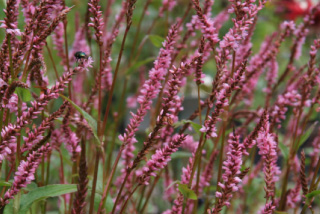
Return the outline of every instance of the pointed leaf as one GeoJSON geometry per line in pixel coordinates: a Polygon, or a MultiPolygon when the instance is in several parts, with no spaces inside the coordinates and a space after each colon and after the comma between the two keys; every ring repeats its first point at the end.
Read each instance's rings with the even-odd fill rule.
{"type": "Polygon", "coordinates": [[[13,184],[11,182],[7,182],[3,180],[0,180],[0,186],[10,186],[13,184]]]}
{"type": "Polygon", "coordinates": [[[134,64],[127,70],[126,75],[130,75],[131,74],[135,71],[140,67],[143,65],[144,65],[155,60],[155,58],[154,57],[150,57],[144,60],[140,61],[139,61],[134,64]]]}
{"type": "Polygon", "coordinates": [[[197,200],[197,196],[193,190],[189,189],[187,185],[185,184],[183,184],[179,183],[178,186],[179,191],[183,194],[185,198],[193,200],[197,200]]]}
{"type": "Polygon", "coordinates": [[[154,46],[158,48],[162,47],[162,43],[165,39],[163,37],[156,35],[149,35],[149,38],[151,42],[154,46]]]}
{"type": "Polygon", "coordinates": [[[289,155],[289,148],[281,142],[278,143],[279,149],[280,149],[283,156],[285,160],[287,160],[289,155]]]}
{"type": "MultiPolygon", "coordinates": [[[[77,190],[77,185],[75,184],[55,184],[53,185],[49,185],[37,188],[27,193],[22,195],[20,201],[20,209],[18,213],[21,214],[26,214],[34,202],[40,201],[50,197],[54,197],[74,192],[78,191],[77,190]]],[[[4,213],[8,213],[6,214],[12,213],[13,206],[12,199],[11,201],[5,208],[5,209],[4,213]]]]}
{"type": "Polygon", "coordinates": [[[316,196],[320,195],[320,190],[317,190],[313,191],[307,194],[306,197],[310,199],[316,196]]]}
{"type": "Polygon", "coordinates": [[[80,107],[77,105],[71,100],[63,95],[60,94],[61,97],[71,103],[74,108],[85,118],[91,128],[92,128],[94,136],[95,137],[98,144],[97,146],[100,148],[101,147],[101,143],[97,134],[97,123],[95,119],[80,107]]]}
{"type": "Polygon", "coordinates": [[[297,150],[302,146],[305,141],[306,143],[307,138],[308,139],[315,128],[317,124],[317,122],[316,122],[312,124],[305,132],[301,137],[299,141],[297,150]]]}

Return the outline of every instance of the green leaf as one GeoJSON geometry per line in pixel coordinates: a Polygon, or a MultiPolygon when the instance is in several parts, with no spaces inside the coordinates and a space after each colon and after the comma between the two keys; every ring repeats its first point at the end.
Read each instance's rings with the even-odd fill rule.
{"type": "Polygon", "coordinates": [[[183,120],[179,121],[173,124],[173,127],[176,128],[177,128],[185,124],[190,123],[194,130],[199,134],[200,134],[200,130],[202,126],[201,125],[194,122],[190,120],[183,120]]]}
{"type": "Polygon", "coordinates": [[[171,159],[174,159],[187,158],[191,157],[192,155],[190,152],[178,151],[176,152],[171,155],[171,159]]]}
{"type": "Polygon", "coordinates": [[[0,186],[10,186],[13,184],[11,182],[7,182],[3,180],[0,180],[0,186]]]}
{"type": "Polygon", "coordinates": [[[300,138],[299,142],[298,143],[298,148],[295,150],[297,151],[309,137],[315,128],[317,124],[317,122],[316,122],[312,124],[305,132],[300,138]]]}
{"type": "MultiPolygon", "coordinates": [[[[27,193],[22,195],[20,201],[20,208],[18,214],[26,214],[34,202],[40,201],[50,197],[54,197],[74,192],[78,191],[77,190],[77,185],[75,184],[56,184],[52,185],[49,185],[37,188],[27,193]]],[[[13,205],[12,200],[11,201],[5,208],[4,213],[7,214],[12,213],[13,209],[13,205]]]]}
{"type": "Polygon", "coordinates": [[[143,65],[144,65],[150,62],[155,60],[155,57],[150,57],[146,59],[145,60],[139,61],[134,64],[127,70],[126,75],[130,75],[140,67],[143,65]]]}
{"type": "Polygon", "coordinates": [[[180,184],[180,181],[178,180],[174,181],[166,188],[166,191],[172,187],[172,186],[176,184],[180,184]]]}
{"type": "Polygon", "coordinates": [[[101,148],[101,143],[97,134],[97,123],[95,119],[80,107],[77,105],[71,100],[63,95],[60,94],[61,97],[71,103],[74,108],[85,118],[91,128],[92,128],[94,136],[95,137],[98,144],[97,146],[100,148],[101,148]]]}
{"type": "Polygon", "coordinates": [[[18,87],[18,88],[15,89],[15,91],[20,99],[24,102],[28,102],[31,101],[32,97],[31,93],[30,93],[29,89],[23,88],[18,87]]]}
{"type": "Polygon", "coordinates": [[[285,160],[287,160],[289,155],[289,148],[281,142],[279,142],[278,145],[285,160]]]}
{"type": "Polygon", "coordinates": [[[149,35],[149,38],[151,42],[154,46],[158,48],[162,47],[162,43],[165,39],[163,37],[156,35],[149,35]]]}
{"type": "Polygon", "coordinates": [[[179,191],[183,194],[185,198],[193,200],[197,200],[197,196],[193,190],[189,189],[187,185],[185,184],[183,184],[179,183],[178,186],[179,191]]]}
{"type": "Polygon", "coordinates": [[[199,134],[200,134],[201,125],[189,120],[185,121],[189,123],[190,123],[194,130],[199,134]]]}
{"type": "Polygon", "coordinates": [[[316,196],[320,195],[320,190],[315,190],[311,192],[306,195],[307,198],[310,199],[311,199],[316,196]]]}

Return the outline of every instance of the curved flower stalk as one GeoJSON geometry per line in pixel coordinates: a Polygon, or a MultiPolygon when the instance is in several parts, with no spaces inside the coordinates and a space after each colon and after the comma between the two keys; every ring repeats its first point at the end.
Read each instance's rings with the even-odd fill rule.
{"type": "Polygon", "coordinates": [[[163,17],[163,13],[166,11],[170,12],[171,11],[172,11],[175,6],[176,6],[177,2],[176,0],[162,0],[162,6],[159,10],[159,16],[162,17],[163,17]]]}
{"type": "Polygon", "coordinates": [[[200,6],[199,1],[200,0],[193,0],[193,4],[197,13],[198,18],[201,25],[202,32],[204,37],[208,40],[209,40],[211,48],[214,49],[215,44],[219,41],[218,34],[218,33],[215,27],[214,28],[214,24],[213,20],[208,19],[207,17],[203,12],[200,6]]]}
{"type": "Polygon", "coordinates": [[[17,26],[17,20],[19,13],[18,11],[19,7],[19,2],[16,0],[8,0],[6,9],[4,11],[6,16],[3,21],[2,19],[0,22],[1,24],[0,28],[4,28],[6,31],[5,37],[2,44],[0,51],[0,70],[1,78],[6,82],[7,82],[11,72],[7,71],[9,65],[8,61],[9,57],[9,44],[7,43],[13,44],[15,40],[15,36],[20,35],[20,31],[17,26]]]}
{"type": "Polygon", "coordinates": [[[89,10],[93,16],[91,19],[92,23],[89,23],[88,26],[93,27],[95,30],[95,34],[98,45],[101,46],[103,45],[102,36],[104,35],[102,35],[104,31],[104,25],[102,15],[102,11],[100,11],[101,6],[97,4],[99,4],[99,0],[92,0],[88,3],[89,7],[89,10]]]}
{"type": "Polygon", "coordinates": [[[62,10],[57,17],[54,18],[51,23],[47,28],[42,29],[41,34],[37,35],[34,36],[33,45],[33,53],[40,53],[44,45],[44,43],[46,39],[56,28],[59,24],[61,20],[64,20],[67,14],[72,8],[67,8],[63,10],[62,10]]]}
{"type": "Polygon", "coordinates": [[[277,100],[271,112],[271,115],[273,119],[273,124],[278,124],[278,126],[276,127],[280,128],[281,126],[281,121],[285,119],[285,115],[288,109],[289,108],[285,106],[291,106],[295,107],[299,106],[301,98],[301,95],[295,90],[294,90],[286,92],[284,95],[279,95],[277,100]]]}
{"type": "MultiPolygon", "coordinates": [[[[123,174],[117,178],[116,183],[121,184],[123,183],[123,180],[126,175],[126,171],[130,168],[133,169],[132,162],[132,158],[134,157],[133,152],[135,148],[134,145],[137,141],[135,138],[135,134],[143,119],[147,112],[151,108],[152,100],[158,95],[161,86],[161,82],[164,78],[170,65],[171,60],[171,56],[173,52],[174,48],[175,40],[177,36],[178,30],[176,25],[173,25],[169,32],[165,42],[163,42],[163,48],[161,48],[158,57],[154,62],[154,66],[149,72],[149,79],[145,81],[140,91],[140,95],[138,96],[137,100],[140,105],[138,109],[136,114],[131,112],[132,117],[123,135],[119,135],[119,138],[123,143],[121,147],[122,152],[121,156],[123,160],[123,166],[126,166],[122,170],[123,174]]],[[[130,175],[127,176],[128,182],[125,183],[128,189],[132,184],[130,175]]]]}
{"type": "Polygon", "coordinates": [[[206,138],[215,137],[217,136],[216,132],[216,128],[215,125],[217,121],[220,114],[224,111],[223,109],[224,107],[229,105],[228,97],[229,98],[230,97],[233,90],[238,89],[238,85],[241,81],[246,67],[246,62],[241,64],[241,66],[235,74],[233,79],[230,80],[230,84],[226,83],[228,82],[222,84],[222,88],[218,91],[217,101],[216,104],[215,109],[211,116],[208,116],[208,118],[204,123],[204,124],[200,130],[201,132],[206,133],[206,138]]]}
{"type": "Polygon", "coordinates": [[[17,21],[19,14],[18,10],[19,8],[19,1],[15,0],[8,0],[6,9],[4,10],[6,17],[5,16],[4,20],[0,21],[2,24],[0,27],[6,29],[6,34],[13,35],[13,36],[22,34],[20,32],[20,31],[17,26],[17,21]]]}
{"type": "Polygon", "coordinates": [[[35,8],[32,4],[32,3],[27,0],[21,0],[21,5],[23,9],[22,9],[24,16],[26,25],[27,24],[32,20],[32,19],[35,9],[35,8]]]}
{"type": "MultiPolygon", "coordinates": [[[[257,139],[257,143],[259,150],[259,155],[261,155],[264,162],[263,167],[263,171],[265,176],[265,180],[266,186],[265,188],[266,196],[267,202],[270,198],[271,200],[271,205],[274,201],[274,188],[275,182],[279,179],[277,176],[280,172],[279,168],[277,165],[277,144],[274,138],[274,135],[270,133],[269,128],[269,122],[267,121],[264,125],[264,130],[260,131],[260,132],[257,139]]],[[[266,209],[270,210],[270,203],[266,203],[265,208],[266,209]]]]}
{"type": "Polygon", "coordinates": [[[244,81],[241,83],[242,87],[241,96],[237,96],[237,99],[243,99],[243,95],[247,95],[245,103],[249,106],[252,101],[252,92],[255,88],[257,84],[259,78],[268,62],[272,60],[279,52],[280,45],[284,42],[285,38],[292,34],[295,29],[295,25],[294,22],[288,22],[286,21],[281,24],[282,32],[278,37],[272,45],[272,41],[276,35],[272,35],[266,39],[264,43],[261,46],[259,53],[252,57],[248,65],[246,76],[244,81]]]}
{"type": "Polygon", "coordinates": [[[230,206],[230,201],[232,197],[232,192],[238,191],[238,185],[242,180],[238,177],[241,173],[240,169],[242,164],[242,149],[243,145],[239,143],[239,136],[235,136],[234,134],[231,134],[228,141],[229,145],[227,156],[227,160],[223,162],[223,168],[225,171],[222,176],[224,183],[219,183],[221,190],[216,192],[216,197],[218,198],[218,202],[215,206],[209,213],[216,214],[220,212],[224,206],[230,206]]]}
{"type": "Polygon", "coordinates": [[[143,169],[142,174],[138,177],[138,181],[140,185],[149,185],[149,181],[151,176],[156,176],[156,175],[155,171],[159,171],[159,170],[164,168],[171,159],[170,155],[178,150],[178,149],[183,143],[186,137],[186,135],[176,135],[168,145],[161,149],[156,150],[154,155],[152,155],[151,159],[147,162],[145,167],[143,169]]]}
{"type": "Polygon", "coordinates": [[[25,143],[21,149],[21,151],[22,153],[28,150],[29,150],[36,144],[43,139],[43,138],[42,134],[46,131],[45,130],[49,129],[52,122],[63,113],[69,102],[65,101],[56,112],[55,112],[48,117],[43,120],[39,127],[32,132],[30,133],[28,133],[28,137],[23,137],[23,139],[25,142],[25,143]]]}
{"type": "Polygon", "coordinates": [[[228,12],[236,14],[236,18],[232,20],[234,24],[234,27],[230,29],[227,33],[219,43],[220,47],[217,51],[216,59],[217,63],[217,67],[219,71],[224,71],[225,67],[226,60],[229,60],[231,57],[232,50],[235,51],[239,48],[239,43],[246,38],[248,34],[247,31],[250,27],[250,26],[254,24],[254,20],[258,13],[263,7],[267,0],[259,1],[258,5],[252,3],[255,1],[245,1],[243,2],[239,0],[230,0],[231,4],[231,7],[228,12]]]}
{"type": "Polygon", "coordinates": [[[244,139],[243,146],[243,151],[242,151],[244,155],[248,155],[250,154],[246,151],[256,145],[256,143],[259,133],[263,130],[266,123],[269,118],[267,114],[267,113],[266,109],[261,116],[259,121],[257,125],[255,127],[253,131],[244,139]]]}
{"type": "Polygon", "coordinates": [[[73,70],[65,73],[60,79],[60,81],[55,84],[51,89],[47,89],[45,93],[41,94],[41,96],[36,100],[31,102],[32,107],[28,108],[28,110],[22,113],[22,116],[17,118],[17,122],[14,124],[10,124],[2,129],[1,132],[2,140],[0,144],[0,162],[2,162],[5,157],[12,152],[10,148],[10,144],[14,144],[16,140],[15,138],[19,133],[20,130],[28,124],[29,124],[31,120],[37,118],[37,115],[41,113],[41,112],[51,99],[58,99],[60,91],[63,91],[66,86],[71,80],[73,75],[77,72],[82,71],[86,69],[91,66],[92,60],[90,57],[89,59],[85,61],[73,70]]]}
{"type": "MultiPolygon", "coordinates": [[[[130,144],[137,142],[134,136],[143,119],[147,112],[151,107],[152,100],[156,97],[160,90],[161,85],[161,81],[163,80],[168,68],[171,61],[171,55],[173,51],[173,45],[175,44],[175,40],[177,36],[177,27],[175,24],[170,30],[161,50],[157,59],[154,63],[154,68],[151,69],[149,73],[149,79],[145,81],[141,90],[140,89],[140,94],[138,98],[138,103],[141,105],[138,109],[136,114],[131,113],[132,117],[130,120],[130,124],[128,125],[124,134],[119,136],[119,138],[123,143],[123,149],[131,147],[130,144]]],[[[128,157],[122,157],[125,159],[128,157]]]]}
{"type": "Polygon", "coordinates": [[[15,174],[13,183],[10,189],[5,193],[4,197],[0,199],[0,207],[4,207],[8,202],[9,204],[9,199],[12,199],[21,189],[25,187],[29,184],[31,183],[31,181],[35,179],[34,175],[42,159],[51,149],[50,145],[46,143],[46,145],[41,146],[38,150],[33,152],[27,157],[26,161],[22,160],[15,174]]]}
{"type": "Polygon", "coordinates": [[[147,140],[144,143],[144,145],[142,149],[137,155],[137,156],[134,160],[131,167],[128,169],[131,170],[137,166],[140,161],[144,158],[149,149],[153,146],[155,141],[158,137],[159,132],[164,125],[170,124],[170,123],[174,118],[175,105],[174,101],[180,89],[179,86],[181,83],[181,77],[183,76],[184,70],[186,70],[190,69],[193,64],[197,61],[196,57],[190,64],[186,64],[182,63],[178,69],[174,65],[173,68],[170,72],[172,74],[172,78],[168,83],[168,89],[169,90],[165,91],[166,97],[162,99],[164,100],[164,101],[162,109],[160,111],[160,115],[157,117],[156,124],[153,130],[149,135],[147,140]]]}

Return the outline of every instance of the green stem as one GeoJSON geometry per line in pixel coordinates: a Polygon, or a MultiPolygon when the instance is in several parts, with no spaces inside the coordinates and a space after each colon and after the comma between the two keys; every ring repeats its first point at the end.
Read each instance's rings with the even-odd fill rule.
{"type": "Polygon", "coordinates": [[[94,201],[96,189],[97,180],[98,172],[99,161],[100,157],[100,153],[99,148],[97,148],[96,153],[95,165],[93,181],[92,182],[92,189],[91,193],[90,204],[89,213],[93,213],[94,207],[94,201]]]}
{"type": "Polygon", "coordinates": [[[153,184],[148,192],[146,197],[146,201],[145,201],[143,206],[139,213],[143,214],[146,208],[152,193],[156,185],[160,178],[163,171],[162,169],[159,174],[159,176],[158,174],[153,183],[153,184]]]}
{"type": "Polygon", "coordinates": [[[52,54],[49,47],[48,46],[47,42],[45,43],[49,56],[53,66],[54,70],[57,80],[59,80],[59,77],[55,63],[53,59],[52,54]]]}

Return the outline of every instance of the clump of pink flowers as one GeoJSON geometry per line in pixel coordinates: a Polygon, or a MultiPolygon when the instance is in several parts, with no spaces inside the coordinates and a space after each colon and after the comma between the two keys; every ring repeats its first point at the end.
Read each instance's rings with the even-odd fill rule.
{"type": "Polygon", "coordinates": [[[161,2],[128,0],[52,1],[8,0],[0,3],[0,7],[4,6],[0,28],[0,181],[2,188],[0,195],[0,213],[18,213],[30,210],[35,213],[57,212],[62,213],[108,213],[112,214],[139,213],[185,214],[252,213],[319,213],[320,163],[319,107],[320,101],[319,55],[320,43],[317,26],[320,10],[320,3],[308,4],[301,20],[284,20],[276,15],[268,0],[195,0],[189,1],[165,0],[161,2]],[[51,197],[57,197],[53,203],[51,197]]]}

